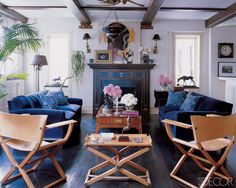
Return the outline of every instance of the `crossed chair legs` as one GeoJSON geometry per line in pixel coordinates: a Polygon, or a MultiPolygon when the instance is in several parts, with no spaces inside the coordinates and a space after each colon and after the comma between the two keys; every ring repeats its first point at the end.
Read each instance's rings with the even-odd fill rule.
{"type": "Polygon", "coordinates": [[[49,158],[56,169],[60,175],[60,178],[46,186],[47,187],[51,187],[61,182],[66,180],[66,176],[64,172],[57,161],[54,155],[61,147],[61,145],[58,145],[50,151],[46,150],[48,149],[39,150],[44,154],[36,159],[31,159],[33,156],[37,151],[31,151],[25,158],[21,163],[19,163],[15,160],[13,155],[6,144],[4,143],[2,146],[8,158],[12,164],[13,166],[7,173],[0,183],[4,184],[8,184],[11,180],[18,178],[22,176],[26,183],[29,188],[34,188],[34,186],[28,175],[28,173],[29,173],[37,169],[42,162],[47,158],[49,158]],[[23,168],[30,164],[33,165],[31,169],[26,170],[23,168]],[[12,175],[17,169],[20,172],[16,175],[12,176],[12,175]]]}
{"type": "Polygon", "coordinates": [[[189,157],[190,157],[197,166],[202,170],[208,172],[207,176],[204,178],[202,182],[198,182],[202,184],[199,187],[202,188],[207,186],[210,178],[214,175],[224,179],[229,183],[231,182],[233,178],[231,177],[225,168],[222,164],[223,164],[229,152],[233,145],[229,145],[225,150],[221,157],[218,161],[215,161],[204,148],[201,148],[200,152],[202,153],[205,158],[203,158],[192,153],[195,151],[195,148],[191,148],[187,151],[183,148],[181,144],[174,142],[176,146],[183,154],[182,156],[172,171],[170,175],[170,177],[171,177],[180,182],[192,188],[198,188],[194,185],[181,178],[176,175],[177,173],[180,169],[185,160],[189,157]],[[208,168],[203,165],[202,162],[206,163],[212,166],[211,168],[208,168]],[[215,171],[218,169],[222,172],[222,174],[215,171]]]}

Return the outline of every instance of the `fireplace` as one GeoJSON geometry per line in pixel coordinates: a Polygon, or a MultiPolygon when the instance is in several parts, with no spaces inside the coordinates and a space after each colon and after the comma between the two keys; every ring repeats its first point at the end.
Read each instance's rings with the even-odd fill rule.
{"type": "Polygon", "coordinates": [[[150,71],[154,66],[154,64],[89,64],[90,68],[94,69],[93,76],[93,115],[97,115],[96,114],[100,107],[103,103],[103,89],[105,85],[111,84],[120,86],[122,90],[122,95],[128,93],[133,93],[138,99],[138,103],[135,108],[141,113],[144,118],[148,118],[149,114],[149,110],[150,88],[150,71]]]}

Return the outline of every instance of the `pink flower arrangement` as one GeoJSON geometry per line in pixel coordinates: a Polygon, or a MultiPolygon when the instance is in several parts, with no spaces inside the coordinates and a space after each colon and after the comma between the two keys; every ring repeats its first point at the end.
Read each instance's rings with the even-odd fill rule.
{"type": "Polygon", "coordinates": [[[163,76],[165,75],[161,74],[159,79],[159,83],[161,87],[167,87],[174,82],[167,76],[163,76]]]}
{"type": "Polygon", "coordinates": [[[104,94],[104,95],[108,95],[114,98],[120,98],[122,93],[122,91],[120,87],[118,86],[113,86],[113,84],[109,84],[108,86],[105,86],[103,90],[104,94]]]}

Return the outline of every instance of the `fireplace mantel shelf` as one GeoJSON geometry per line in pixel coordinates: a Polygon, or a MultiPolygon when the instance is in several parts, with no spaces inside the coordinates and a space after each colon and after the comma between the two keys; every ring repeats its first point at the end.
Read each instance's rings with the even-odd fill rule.
{"type": "Polygon", "coordinates": [[[92,63],[88,64],[89,67],[93,69],[151,69],[156,65],[154,64],[104,64],[106,63],[102,64],[95,64],[97,63],[91,64],[92,63]]]}

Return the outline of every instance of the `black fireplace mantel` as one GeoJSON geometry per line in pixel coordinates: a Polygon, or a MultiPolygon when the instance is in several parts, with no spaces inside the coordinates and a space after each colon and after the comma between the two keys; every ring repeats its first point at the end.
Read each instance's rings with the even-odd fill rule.
{"type": "Polygon", "coordinates": [[[156,65],[154,64],[108,64],[105,63],[101,64],[88,64],[89,67],[93,69],[151,69],[156,65]]]}
{"type": "Polygon", "coordinates": [[[93,73],[93,115],[95,116],[100,107],[103,103],[103,90],[104,86],[109,84],[118,85],[121,87],[125,95],[125,91],[134,93],[138,100],[138,105],[136,106],[144,118],[148,118],[149,114],[150,86],[150,71],[156,64],[107,64],[88,64],[88,66],[94,70],[93,73]]]}

